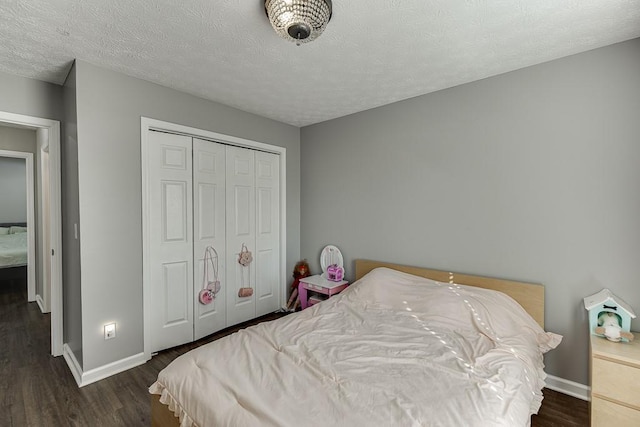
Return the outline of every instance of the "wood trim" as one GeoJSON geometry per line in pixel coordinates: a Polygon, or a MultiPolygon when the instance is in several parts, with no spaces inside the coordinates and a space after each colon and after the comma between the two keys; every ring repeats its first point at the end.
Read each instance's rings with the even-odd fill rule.
{"type": "Polygon", "coordinates": [[[446,271],[369,260],[362,260],[360,259],[355,261],[356,267],[356,281],[372,270],[379,267],[384,267],[441,282],[449,283],[450,282],[458,284],[477,287],[499,291],[508,295],[520,304],[543,329],[544,327],[544,285],[528,283],[457,273],[446,271]]]}

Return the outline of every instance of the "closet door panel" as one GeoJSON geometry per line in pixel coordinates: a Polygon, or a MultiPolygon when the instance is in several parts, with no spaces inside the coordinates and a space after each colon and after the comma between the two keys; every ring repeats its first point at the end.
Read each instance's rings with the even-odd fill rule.
{"type": "Polygon", "coordinates": [[[253,209],[253,196],[254,190],[252,186],[235,185],[233,189],[234,193],[233,198],[235,206],[233,206],[233,219],[235,226],[234,235],[238,237],[253,238],[253,229],[252,224],[254,216],[252,211],[253,209]]]}
{"type": "Polygon", "coordinates": [[[188,209],[187,205],[188,201],[188,182],[184,181],[168,180],[161,180],[161,213],[162,217],[161,221],[163,234],[163,243],[176,242],[185,242],[188,240],[187,229],[188,224],[186,219],[188,209]]]}
{"type": "Polygon", "coordinates": [[[161,285],[162,294],[166,295],[166,304],[160,308],[164,311],[163,322],[164,327],[173,326],[189,323],[189,305],[191,301],[187,300],[188,292],[187,287],[189,283],[188,277],[189,273],[189,266],[187,262],[176,262],[174,263],[164,263],[162,266],[162,287],[161,285]]]}
{"type": "MultiPolygon", "coordinates": [[[[278,255],[272,250],[266,250],[262,249],[257,251],[256,264],[256,291],[257,303],[262,303],[277,296],[277,287],[274,289],[274,284],[278,277],[274,273],[273,264],[278,264],[278,255]]],[[[270,307],[260,314],[257,308],[256,316],[258,316],[272,312],[278,309],[278,306],[272,309],[270,307]]]]}
{"type": "Polygon", "coordinates": [[[196,216],[198,220],[197,225],[198,230],[195,236],[199,241],[203,241],[214,240],[218,234],[216,224],[216,220],[217,208],[221,205],[217,200],[217,194],[224,190],[220,186],[212,183],[208,183],[200,181],[196,177],[196,184],[197,192],[193,203],[198,205],[196,216]]]}
{"type": "Polygon", "coordinates": [[[226,225],[227,233],[226,237],[227,259],[226,263],[227,283],[227,326],[233,325],[251,319],[255,317],[255,293],[256,263],[255,259],[248,267],[243,267],[237,262],[243,243],[256,257],[255,235],[255,166],[254,151],[242,148],[227,146],[226,151],[227,180],[226,185],[226,204],[227,208],[226,219],[226,225]],[[254,295],[247,297],[238,297],[238,290],[243,287],[254,287],[254,295]]]}
{"type": "Polygon", "coordinates": [[[256,211],[257,215],[256,248],[257,257],[256,264],[256,316],[260,316],[277,310],[282,304],[280,293],[283,282],[280,271],[280,230],[279,155],[261,152],[255,152],[256,188],[256,211]]]}
{"type": "Polygon", "coordinates": [[[149,298],[151,310],[150,343],[152,352],[182,344],[193,340],[193,282],[191,273],[193,264],[192,225],[192,183],[191,138],[187,137],[149,131],[149,157],[148,185],[150,207],[148,221],[150,230],[149,255],[150,280],[154,289],[149,298]]]}
{"type": "MultiPolygon", "coordinates": [[[[226,327],[226,297],[227,287],[224,270],[226,247],[225,210],[226,162],[224,145],[194,138],[193,144],[194,211],[194,259],[197,260],[193,273],[194,277],[194,298],[193,302],[195,306],[194,335],[195,340],[211,334],[226,327]],[[206,305],[200,303],[198,297],[200,290],[204,288],[206,279],[205,274],[204,252],[207,246],[213,247],[218,254],[217,267],[221,288],[214,301],[206,305]]],[[[214,260],[214,265],[208,264],[209,280],[214,280],[215,273],[212,268],[216,265],[214,260]]]]}

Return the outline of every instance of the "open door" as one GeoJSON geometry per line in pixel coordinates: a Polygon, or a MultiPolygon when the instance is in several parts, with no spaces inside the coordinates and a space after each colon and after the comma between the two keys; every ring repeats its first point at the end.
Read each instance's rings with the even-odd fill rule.
{"type": "MultiPolygon", "coordinates": [[[[46,256],[48,266],[49,298],[49,308],[51,312],[51,355],[60,356],[63,352],[63,320],[62,275],[62,256],[61,175],[60,132],[60,125],[58,121],[0,111],[0,125],[5,124],[11,126],[16,126],[36,130],[36,139],[48,147],[48,162],[49,178],[48,187],[49,195],[48,212],[46,213],[49,229],[47,236],[49,240],[49,250],[46,256]]],[[[35,268],[33,272],[28,273],[36,278],[35,268]]],[[[35,237],[32,246],[35,248],[35,237]]],[[[36,298],[34,285],[34,300],[36,298]]],[[[46,254],[40,253],[41,258],[46,254]]],[[[30,202],[33,204],[33,197],[30,202]]]]}

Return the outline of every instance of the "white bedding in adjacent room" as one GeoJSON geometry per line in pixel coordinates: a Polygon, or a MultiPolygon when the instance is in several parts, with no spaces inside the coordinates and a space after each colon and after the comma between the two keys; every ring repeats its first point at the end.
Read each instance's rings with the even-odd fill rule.
{"type": "Polygon", "coordinates": [[[232,425],[237,426],[370,426],[374,425],[433,426],[526,426],[540,405],[544,378],[542,354],[559,344],[561,337],[544,331],[515,301],[503,294],[489,290],[440,283],[384,268],[373,271],[339,295],[304,311],[246,329],[196,349],[178,358],[162,371],[150,389],[180,417],[182,426],[232,425]]]}
{"type": "Polygon", "coordinates": [[[0,268],[19,266],[23,266],[27,264],[27,238],[28,234],[25,232],[19,232],[14,234],[0,234],[0,268]]]}

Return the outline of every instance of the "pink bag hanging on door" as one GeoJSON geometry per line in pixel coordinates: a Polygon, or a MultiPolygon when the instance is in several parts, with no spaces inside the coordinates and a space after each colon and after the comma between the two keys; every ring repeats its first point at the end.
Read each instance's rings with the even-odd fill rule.
{"type": "Polygon", "coordinates": [[[210,304],[215,298],[221,287],[218,277],[218,255],[216,250],[210,246],[205,247],[204,261],[203,282],[203,288],[199,293],[199,301],[204,305],[210,304]],[[213,280],[210,280],[209,271],[209,267],[210,265],[214,275],[213,280]]]}
{"type": "MultiPolygon", "coordinates": [[[[238,292],[238,297],[249,297],[253,295],[253,288],[249,286],[245,286],[244,279],[244,274],[245,268],[249,271],[249,266],[253,259],[252,254],[245,245],[243,242],[238,258],[238,262],[241,266],[241,286],[238,292]]],[[[250,279],[250,273],[249,275],[249,281],[250,279]]]]}

